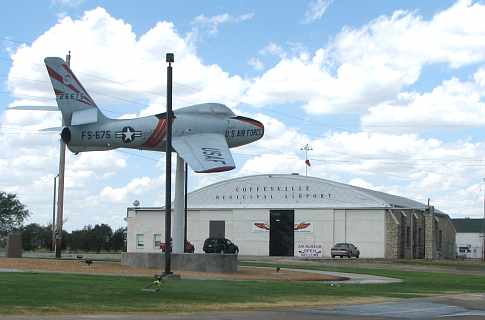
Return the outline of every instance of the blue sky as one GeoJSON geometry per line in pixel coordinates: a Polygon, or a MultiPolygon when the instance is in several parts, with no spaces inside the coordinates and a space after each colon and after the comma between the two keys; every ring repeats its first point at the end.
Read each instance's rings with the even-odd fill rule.
{"type": "MultiPolygon", "coordinates": [[[[55,103],[41,61],[47,55],[64,56],[67,50],[72,50],[72,68],[106,114],[113,117],[146,115],[164,111],[164,65],[160,59],[166,50],[176,51],[174,104],[178,107],[207,101],[223,102],[239,113],[259,119],[266,124],[266,136],[256,144],[234,150],[237,169],[229,173],[191,176],[190,189],[223,179],[249,174],[305,172],[304,156],[299,148],[308,142],[312,146],[310,174],[409,197],[424,202],[428,198],[442,210],[456,217],[482,215],[482,178],[485,174],[483,135],[481,128],[485,123],[485,113],[482,93],[485,86],[485,27],[485,5],[479,1],[373,1],[363,5],[351,0],[267,1],[177,1],[169,4],[159,1],[130,2],[57,0],[53,1],[16,1],[4,6],[1,20],[0,78],[1,166],[0,189],[17,193],[32,211],[31,222],[48,223],[51,212],[52,181],[57,169],[57,138],[55,134],[37,132],[40,128],[58,125],[59,115],[5,110],[11,105],[55,103]]],[[[69,156],[66,196],[67,229],[103,222],[117,226],[122,225],[126,207],[138,198],[144,206],[162,204],[164,167],[161,155],[153,152],[115,151],[69,156]]]]}

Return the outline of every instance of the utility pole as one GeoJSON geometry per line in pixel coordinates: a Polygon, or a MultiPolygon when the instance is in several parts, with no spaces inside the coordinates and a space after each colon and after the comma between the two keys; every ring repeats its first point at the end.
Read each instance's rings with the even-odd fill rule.
{"type": "Polygon", "coordinates": [[[305,146],[300,149],[301,150],[305,151],[305,174],[307,177],[308,173],[308,166],[310,166],[310,163],[308,157],[308,152],[313,150],[309,144],[306,144],[305,146]]]}
{"type": "Polygon", "coordinates": [[[57,179],[59,175],[56,175],[54,178],[53,198],[53,204],[52,223],[52,238],[51,249],[54,253],[55,249],[56,236],[56,225],[55,221],[56,217],[55,218],[56,210],[56,196],[57,186],[56,179],[57,179]]]}
{"type": "Polygon", "coordinates": [[[167,91],[166,95],[167,99],[166,114],[167,129],[166,148],[166,168],[165,173],[166,177],[165,194],[165,242],[166,246],[165,253],[165,268],[161,275],[162,276],[167,276],[172,274],[171,269],[171,253],[172,249],[171,236],[171,174],[172,170],[171,166],[172,144],[172,122],[173,118],[172,109],[172,67],[171,65],[174,61],[174,53],[166,53],[166,62],[168,63],[167,70],[167,91]]]}
{"type": "MultiPolygon", "coordinates": [[[[64,189],[64,184],[65,162],[65,156],[66,146],[62,138],[60,140],[60,147],[59,170],[59,180],[58,191],[57,214],[56,237],[56,258],[61,259],[62,238],[63,220],[63,211],[64,189]]],[[[70,63],[71,55],[69,51],[66,57],[66,64],[70,69],[70,63]]],[[[65,122],[62,116],[62,126],[65,127],[65,122]]]]}
{"type": "Polygon", "coordinates": [[[184,190],[184,217],[185,221],[184,226],[184,253],[185,251],[185,244],[187,241],[187,201],[188,181],[188,165],[186,161],[185,163],[185,176],[184,183],[185,181],[184,190]]]}
{"type": "MultiPolygon", "coordinates": [[[[482,261],[484,261],[485,263],[485,187],[484,190],[484,217],[482,229],[482,261]]],[[[485,182],[485,179],[482,180],[485,182]]]]}

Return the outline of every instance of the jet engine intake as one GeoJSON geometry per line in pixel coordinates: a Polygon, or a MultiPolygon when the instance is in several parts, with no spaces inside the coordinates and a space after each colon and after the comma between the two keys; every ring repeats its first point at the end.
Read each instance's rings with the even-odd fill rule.
{"type": "Polygon", "coordinates": [[[71,131],[68,127],[64,127],[61,132],[61,138],[65,144],[69,144],[69,143],[71,140],[71,131]]]}

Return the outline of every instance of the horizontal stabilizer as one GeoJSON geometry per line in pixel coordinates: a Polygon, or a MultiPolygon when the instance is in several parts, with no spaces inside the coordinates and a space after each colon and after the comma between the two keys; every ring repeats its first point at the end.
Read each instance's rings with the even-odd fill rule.
{"type": "Polygon", "coordinates": [[[183,158],[194,171],[200,173],[208,173],[228,171],[234,169],[235,165],[224,135],[215,133],[209,134],[186,135],[174,137],[172,141],[173,147],[182,159],[183,158]]]}
{"type": "Polygon", "coordinates": [[[8,110],[26,110],[45,111],[60,111],[58,107],[56,106],[14,106],[7,109],[8,110]]]}
{"type": "Polygon", "coordinates": [[[47,128],[39,129],[39,131],[44,132],[61,132],[62,128],[60,127],[51,127],[47,128]]]}

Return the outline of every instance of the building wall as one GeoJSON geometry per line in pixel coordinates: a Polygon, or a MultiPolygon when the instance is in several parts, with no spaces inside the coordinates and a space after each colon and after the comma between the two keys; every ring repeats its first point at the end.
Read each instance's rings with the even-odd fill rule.
{"type": "MultiPolygon", "coordinates": [[[[385,233],[384,210],[364,210],[350,209],[346,210],[322,209],[295,209],[295,224],[302,223],[311,223],[310,227],[294,232],[294,256],[302,255],[301,251],[307,248],[318,248],[321,252],[320,256],[330,256],[330,249],[337,242],[350,242],[357,246],[361,253],[361,257],[374,258],[384,258],[385,233]]],[[[256,227],[255,223],[263,223],[269,225],[270,209],[246,209],[202,210],[190,209],[188,213],[188,240],[194,244],[196,253],[202,253],[203,243],[205,239],[209,237],[209,227],[210,221],[219,220],[225,221],[225,236],[237,244],[240,250],[239,254],[269,256],[269,231],[256,227]]],[[[147,210],[140,210],[136,212],[128,212],[127,252],[159,252],[159,248],[154,245],[154,234],[161,234],[161,242],[164,242],[164,216],[159,212],[147,210]],[[144,247],[136,247],[136,234],[143,234],[144,247]]]]}
{"type": "Polygon", "coordinates": [[[426,210],[394,209],[387,211],[386,218],[386,240],[385,257],[389,259],[455,259],[455,230],[448,216],[434,213],[434,208],[432,207],[426,210]]]}
{"type": "Polygon", "coordinates": [[[226,228],[226,237],[234,241],[240,250],[240,254],[269,256],[269,232],[259,229],[254,226],[254,222],[263,222],[269,224],[269,210],[265,209],[234,209],[233,222],[226,222],[226,224],[232,224],[231,232],[228,233],[226,228]]]}
{"type": "Polygon", "coordinates": [[[456,231],[449,217],[444,215],[439,215],[434,213],[434,209],[432,206],[425,216],[426,231],[425,236],[425,259],[452,259],[456,258],[456,231]]]}
{"type": "Polygon", "coordinates": [[[385,257],[389,259],[405,259],[424,258],[425,246],[425,218],[423,210],[405,209],[394,209],[392,210],[388,210],[386,216],[386,250],[385,257]]]}
{"type": "Polygon", "coordinates": [[[216,210],[212,211],[206,210],[189,210],[188,213],[187,240],[193,243],[195,248],[195,253],[203,253],[202,249],[203,245],[205,239],[209,237],[209,222],[212,220],[219,221],[217,220],[222,220],[226,221],[225,228],[226,236],[231,233],[233,229],[239,227],[236,225],[232,225],[227,223],[227,221],[231,221],[233,216],[233,210],[216,210]]]}
{"type": "Polygon", "coordinates": [[[330,209],[297,209],[295,212],[295,224],[307,222],[312,224],[307,228],[299,231],[295,231],[294,236],[294,256],[311,256],[312,252],[317,256],[329,256],[331,247],[335,238],[334,223],[334,210],[330,209]],[[316,249],[317,251],[312,250],[312,248],[316,249]]]}
{"type": "Polygon", "coordinates": [[[385,259],[397,259],[399,256],[399,233],[400,219],[398,219],[398,215],[391,211],[393,210],[387,210],[385,216],[385,259]]]}
{"type": "MultiPolygon", "coordinates": [[[[385,210],[369,210],[346,209],[342,210],[335,210],[335,220],[336,224],[335,233],[335,241],[332,243],[344,242],[353,243],[360,251],[361,257],[368,258],[384,258],[385,252],[385,210]]],[[[330,250],[326,255],[330,256],[330,250]]]]}
{"type": "Polygon", "coordinates": [[[480,259],[483,255],[483,239],[481,233],[456,233],[456,244],[457,250],[456,254],[459,256],[464,256],[467,258],[480,259]],[[464,247],[468,248],[470,252],[459,252],[460,247],[464,247]]]}
{"type": "Polygon", "coordinates": [[[160,214],[160,211],[152,210],[154,211],[139,211],[137,215],[133,212],[128,212],[127,221],[127,252],[159,252],[159,248],[155,248],[153,241],[154,234],[161,234],[161,242],[164,242],[164,215],[160,214]],[[136,246],[136,234],[143,234],[144,246],[141,248],[136,246]]]}
{"type": "Polygon", "coordinates": [[[438,230],[436,230],[437,236],[437,245],[438,257],[436,258],[443,259],[456,259],[456,231],[453,225],[451,220],[448,216],[444,216],[440,215],[438,218],[438,230]]]}

